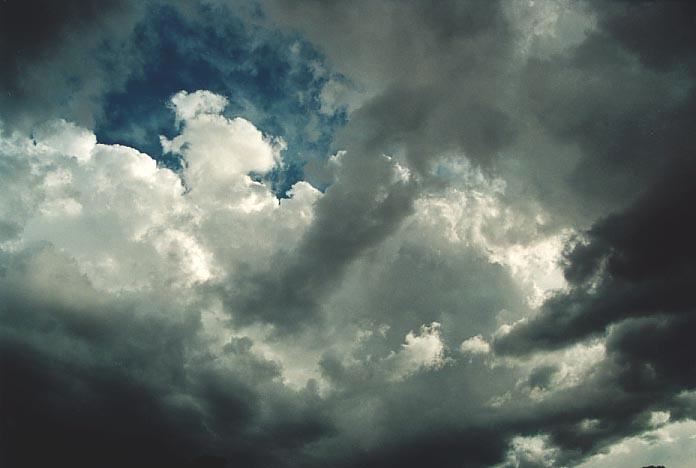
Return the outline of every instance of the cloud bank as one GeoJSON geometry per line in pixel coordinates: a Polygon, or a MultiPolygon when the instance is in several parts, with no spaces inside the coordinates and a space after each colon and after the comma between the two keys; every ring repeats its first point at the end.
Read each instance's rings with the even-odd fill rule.
{"type": "Polygon", "coordinates": [[[689,465],[696,407],[694,352],[696,265],[692,125],[695,109],[694,7],[683,2],[443,2],[435,8],[423,2],[205,1],[184,4],[153,2],[7,2],[0,6],[0,91],[0,433],[0,462],[3,466],[266,467],[353,467],[432,466],[511,467],[689,465]],[[182,32],[176,38],[163,32],[173,24],[182,32]]]}

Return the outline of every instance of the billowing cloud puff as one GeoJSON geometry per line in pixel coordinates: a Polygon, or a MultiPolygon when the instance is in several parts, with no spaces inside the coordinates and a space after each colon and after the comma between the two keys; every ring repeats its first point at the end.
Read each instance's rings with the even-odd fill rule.
{"type": "Polygon", "coordinates": [[[282,140],[273,141],[266,139],[254,125],[242,118],[229,119],[221,114],[228,102],[225,98],[207,91],[199,91],[189,94],[182,90],[171,98],[171,105],[182,128],[181,134],[170,140],[160,136],[164,151],[182,154],[188,163],[186,175],[194,190],[204,190],[212,185],[235,183],[251,172],[265,173],[279,162],[279,153],[284,147],[282,140]]]}
{"type": "MultiPolygon", "coordinates": [[[[267,170],[275,163],[273,148],[249,122],[238,124],[220,117],[221,131],[230,138],[225,147],[234,162],[235,184],[228,187],[227,203],[219,204],[206,192],[187,191],[180,175],[158,165],[151,157],[127,146],[98,144],[93,133],[63,120],[46,123],[36,130],[33,139],[16,132],[2,138],[0,145],[4,175],[16,183],[16,195],[3,202],[3,275],[0,287],[5,301],[0,311],[3,319],[3,371],[7,401],[17,402],[28,379],[39,379],[74,404],[100,391],[95,369],[104,368],[106,380],[125,378],[128,383],[114,392],[132,392],[132,405],[156,405],[141,416],[168,427],[164,417],[197,419],[212,430],[216,423],[207,419],[218,403],[233,413],[251,403],[247,396],[225,396],[226,392],[249,385],[248,377],[271,385],[270,392],[292,398],[280,384],[280,366],[245,347],[222,346],[233,333],[220,328],[198,336],[198,330],[215,298],[204,291],[219,281],[232,277],[244,258],[262,258],[300,234],[310,222],[318,191],[303,181],[294,186],[282,204],[265,184],[252,181],[240,168],[267,170]],[[83,375],[80,389],[64,388],[45,357],[58,352],[58,368],[67,375],[83,375]],[[170,379],[174,374],[185,375],[196,361],[196,376],[190,374],[184,387],[170,379]],[[198,392],[212,392],[216,385],[221,385],[218,396],[200,406],[198,392]],[[34,362],[31,372],[23,368],[22,358],[34,362]]],[[[97,444],[75,459],[79,466],[109,437],[107,426],[95,428],[83,443],[65,433],[46,454],[22,455],[28,442],[23,435],[33,424],[21,408],[2,407],[3,416],[23,420],[2,450],[13,464],[25,457],[30,466],[46,457],[60,457],[84,443],[97,444]]],[[[84,406],[82,424],[95,424],[98,412],[107,411],[114,431],[125,431],[129,424],[140,424],[117,416],[116,400],[107,394],[84,406]]],[[[154,467],[171,460],[162,446],[155,444],[147,449],[137,446],[124,451],[125,458],[137,454],[154,467]]],[[[162,435],[190,448],[199,435],[165,429],[162,435]]],[[[67,408],[45,406],[47,430],[55,430],[67,408]]],[[[200,181],[213,177],[211,165],[194,166],[200,181]]],[[[177,463],[205,448],[201,446],[191,453],[175,455],[177,463]]],[[[188,165],[181,176],[189,181],[188,165]]],[[[118,456],[108,463],[120,464],[118,456]]]]}
{"type": "MultiPolygon", "coordinates": [[[[247,174],[249,170],[268,171],[275,163],[276,151],[248,121],[230,120],[216,114],[205,115],[217,119],[212,123],[198,121],[200,114],[185,121],[183,133],[173,140],[186,145],[184,179],[192,185],[191,193],[186,194],[181,178],[170,170],[158,166],[152,158],[129,147],[97,144],[93,133],[64,121],[48,122],[35,132],[33,141],[16,137],[13,150],[30,156],[31,170],[39,175],[41,200],[27,215],[22,236],[23,242],[48,241],[77,258],[81,268],[95,285],[110,290],[153,287],[157,284],[187,284],[208,280],[217,274],[224,275],[228,267],[214,263],[213,253],[230,245],[215,238],[217,225],[234,223],[240,233],[247,229],[262,230],[263,218],[277,218],[286,205],[292,213],[285,217],[291,231],[311,220],[311,206],[318,192],[305,183],[298,184],[291,192],[298,199],[288,199],[281,205],[267,186],[251,180],[247,174]],[[204,192],[220,177],[227,177],[227,205],[217,208],[213,219],[207,211],[209,204],[218,202],[204,192]],[[223,145],[200,148],[199,144],[210,144],[205,135],[216,130],[223,145]],[[245,216],[251,212],[257,213],[256,217],[245,216]]],[[[223,102],[224,98],[207,93],[202,96],[212,96],[223,102]]]]}
{"type": "Polygon", "coordinates": [[[464,354],[473,355],[482,354],[486,354],[490,352],[490,344],[484,340],[480,334],[475,336],[467,339],[461,343],[460,347],[460,351],[464,354]]]}
{"type": "Polygon", "coordinates": [[[206,90],[199,90],[192,93],[181,91],[177,93],[171,98],[170,105],[176,116],[176,124],[179,125],[184,121],[193,119],[200,115],[216,115],[221,113],[228,106],[228,101],[225,97],[206,90]]]}

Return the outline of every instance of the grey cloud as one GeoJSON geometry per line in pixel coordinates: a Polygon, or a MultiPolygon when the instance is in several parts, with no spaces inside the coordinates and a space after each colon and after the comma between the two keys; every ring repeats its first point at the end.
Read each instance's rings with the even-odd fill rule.
{"type": "Polygon", "coordinates": [[[315,219],[296,251],[282,253],[277,256],[269,271],[255,272],[228,287],[227,304],[242,323],[259,320],[277,325],[279,332],[294,331],[309,323],[320,326],[319,303],[340,281],[347,266],[367,249],[376,245],[397,228],[401,219],[411,212],[415,186],[413,182],[396,180],[391,163],[385,158],[369,158],[359,154],[352,158],[346,158],[339,180],[327,190],[323,198],[318,201],[315,219]]]}
{"type": "MultiPolygon", "coordinates": [[[[687,156],[689,149],[686,145],[690,117],[693,112],[693,100],[688,90],[690,80],[676,72],[666,74],[634,67],[635,57],[626,53],[621,45],[596,32],[569,55],[528,61],[522,76],[528,107],[532,114],[550,134],[559,141],[578,145],[583,156],[579,161],[570,161],[565,177],[566,182],[579,199],[598,206],[594,211],[601,215],[624,207],[642,193],[643,188],[653,183],[654,175],[687,156]]],[[[547,204],[554,206],[554,200],[547,200],[547,204]]]]}
{"type": "Polygon", "coordinates": [[[541,366],[533,369],[529,376],[528,380],[528,384],[530,388],[536,388],[543,389],[548,388],[550,384],[553,376],[558,370],[557,366],[553,365],[548,365],[546,366],[541,366]]]}
{"type": "MultiPolygon", "coordinates": [[[[329,47],[342,57],[345,39],[356,39],[363,48],[363,41],[386,34],[388,38],[380,44],[386,48],[362,49],[377,75],[384,74],[380,60],[388,57],[399,62],[390,64],[389,72],[394,74],[386,88],[354,113],[349,124],[336,139],[335,148],[346,151],[337,179],[320,201],[313,225],[298,249],[278,259],[273,271],[252,273],[241,289],[241,301],[235,298],[229,305],[232,310],[278,325],[280,331],[317,318],[317,301],[339,283],[347,266],[369,248],[377,245],[397,229],[401,222],[412,210],[412,204],[420,190],[414,182],[392,182],[391,165],[381,155],[403,153],[412,168],[426,177],[433,161],[441,152],[463,150],[478,159],[485,160],[511,140],[506,118],[487,97],[497,92],[482,76],[492,77],[495,65],[504,59],[506,48],[510,47],[504,21],[495,2],[474,2],[444,13],[446,9],[433,10],[419,3],[406,4],[403,8],[389,2],[382,4],[362,3],[356,11],[387,10],[394,13],[392,27],[384,29],[381,22],[362,23],[362,19],[345,13],[346,4],[274,4],[293,20],[316,15],[336,21],[337,29],[356,28],[364,37],[342,37],[333,33],[329,47]],[[414,60],[413,53],[428,63],[422,67],[414,60]],[[454,12],[456,19],[448,18],[454,12]]],[[[316,38],[327,32],[318,24],[309,22],[309,38],[316,38]]],[[[232,296],[237,297],[240,291],[234,290],[232,296]]]]}
{"type": "Polygon", "coordinates": [[[279,369],[274,363],[255,357],[243,343],[234,342],[226,356],[216,358],[195,352],[199,320],[197,312],[182,310],[178,301],[154,297],[106,299],[89,285],[74,263],[45,244],[2,258],[0,282],[2,327],[0,331],[1,365],[0,412],[2,416],[0,458],[5,466],[30,467],[57,464],[76,466],[204,466],[208,462],[229,460],[249,467],[285,464],[286,453],[330,431],[329,423],[322,417],[318,397],[310,391],[296,392],[287,390],[278,381],[279,369]],[[69,287],[63,295],[55,293],[69,287]]]}
{"type": "Polygon", "coordinates": [[[101,113],[100,100],[104,93],[121,85],[128,76],[137,69],[136,52],[129,36],[147,4],[121,0],[73,0],[58,2],[47,0],[9,0],[0,4],[0,61],[4,64],[0,73],[0,115],[5,125],[30,130],[33,125],[50,118],[65,117],[89,126],[101,113]]]}
{"type": "MultiPolygon", "coordinates": [[[[377,232],[360,228],[373,225],[374,195],[385,188],[383,179],[369,179],[369,166],[382,152],[403,156],[409,167],[426,179],[432,163],[444,153],[461,153],[507,178],[518,175],[539,185],[515,188],[512,196],[531,193],[564,222],[590,221],[628,206],[666,169],[689,155],[688,130],[693,108],[688,90],[690,77],[664,64],[676,64],[674,57],[657,65],[614,21],[634,13],[592,4],[600,26],[580,44],[548,57],[535,57],[513,66],[514,33],[495,3],[477,3],[461,17],[449,10],[447,21],[432,21],[422,4],[374,3],[358,5],[359,15],[342,4],[308,2],[271,7],[272,17],[307,32],[350,77],[367,82],[372,94],[351,116],[351,121],[335,142],[337,149],[346,149],[347,174],[322,199],[315,223],[300,250],[285,257],[280,270],[251,279],[251,299],[231,307],[287,328],[286,320],[312,320],[320,316],[318,309],[352,262],[394,233],[409,211],[410,202],[429,185],[423,184],[406,197],[395,217],[386,217],[377,232]],[[548,174],[549,181],[535,176],[551,162],[560,168],[548,174]],[[537,140],[550,142],[542,155],[530,155],[537,140]],[[558,163],[553,158],[574,145],[579,151],[558,163]],[[389,13],[390,23],[384,26],[385,13],[389,13]]],[[[607,341],[609,359],[589,382],[534,406],[533,413],[522,405],[498,412],[488,433],[470,418],[468,427],[421,421],[415,423],[420,429],[410,436],[398,430],[398,411],[404,411],[409,393],[401,387],[393,392],[402,403],[393,407],[385,424],[396,431],[381,446],[345,463],[362,466],[392,466],[427,460],[436,466],[450,466],[465,461],[487,465],[502,461],[509,439],[516,434],[535,435],[541,428],[560,451],[558,462],[576,463],[626,436],[647,430],[646,411],[671,405],[677,390],[690,389],[690,383],[670,380],[688,370],[682,360],[648,355],[659,347],[643,350],[664,378],[644,387],[645,369],[633,347],[634,334],[621,323],[607,341]],[[583,421],[595,418],[599,426],[580,431],[583,421]],[[485,434],[491,445],[484,445],[470,433],[485,434]]],[[[540,315],[495,342],[496,352],[513,354],[567,347],[629,317],[686,312],[692,305],[685,292],[694,288],[690,277],[670,263],[694,233],[683,224],[685,208],[695,195],[690,191],[672,196],[655,189],[626,212],[596,223],[589,234],[589,244],[569,254],[566,275],[572,289],[547,301],[540,315]],[[591,278],[606,261],[610,272],[595,293],[591,278]],[[652,275],[636,277],[643,269],[652,275]]],[[[353,395],[357,406],[369,397],[353,387],[366,377],[346,368],[337,355],[327,353],[321,365],[325,375],[353,395]]],[[[527,388],[547,387],[555,368],[545,366],[528,375],[527,388]]],[[[641,329],[669,338],[676,329],[647,323],[641,329]]],[[[408,382],[425,392],[439,386],[425,377],[408,382]]],[[[689,178],[667,184],[685,188],[689,178]]],[[[675,336],[675,350],[684,343],[675,336]]]]}
{"type": "MultiPolygon", "coordinates": [[[[423,2],[316,2],[266,3],[271,19],[299,29],[323,49],[336,67],[367,88],[365,100],[335,140],[336,149],[345,149],[335,180],[317,204],[314,221],[298,246],[276,253],[269,265],[239,264],[229,282],[195,287],[192,303],[168,289],[162,293],[98,294],[71,260],[47,245],[0,257],[0,343],[2,463],[29,467],[63,460],[74,466],[224,466],[226,461],[243,466],[490,466],[504,462],[514,436],[545,436],[560,465],[574,465],[625,437],[651,430],[650,411],[670,411],[674,420],[694,417],[696,405],[684,395],[694,390],[693,340],[694,230],[691,213],[694,194],[691,133],[694,110],[692,34],[688,26],[693,11],[686,4],[591,2],[588,7],[599,25],[578,43],[520,58],[516,50],[520,32],[501,2],[445,2],[435,8],[423,2]],[[548,229],[591,226],[584,242],[570,246],[564,271],[570,290],[558,292],[532,317],[493,341],[494,355],[463,360],[456,351],[459,342],[475,334],[492,335],[500,308],[528,312],[505,269],[460,243],[449,249],[409,234],[404,226],[418,199],[445,189],[446,182],[432,174],[441,157],[464,157],[509,182],[505,200],[517,213],[533,213],[531,201],[539,201],[556,219],[548,229]],[[321,395],[316,381],[297,391],[283,384],[283,367],[256,353],[251,337],[230,337],[215,356],[202,345],[201,309],[220,297],[236,325],[274,324],[277,334],[268,338],[270,345],[298,340],[311,351],[323,350],[317,371],[331,388],[321,395]],[[379,373],[379,360],[401,351],[405,333],[436,320],[442,321],[447,363],[437,370],[422,369],[396,383],[379,373]],[[597,337],[607,351],[574,385],[553,387],[564,371],[559,363],[536,364],[532,359],[597,337]],[[349,333],[369,321],[392,328],[357,344],[349,333]],[[530,364],[527,369],[490,365],[489,360],[508,356],[530,364]],[[415,177],[399,179],[394,163],[409,167],[415,177]]],[[[64,69],[44,58],[55,53],[67,67],[84,57],[85,48],[72,44],[83,31],[87,49],[100,37],[92,8],[76,14],[72,6],[26,52],[16,64],[62,77],[64,69]]],[[[22,214],[37,204],[6,187],[0,241],[21,235],[22,214]]],[[[35,99],[22,95],[6,98],[6,115],[39,115],[40,98],[56,104],[48,91],[35,99]]],[[[0,177],[28,187],[36,182],[20,158],[0,160],[0,177]]],[[[18,76],[9,70],[0,80],[18,88],[18,76]]],[[[118,6],[105,17],[120,19],[118,6]]]]}
{"type": "MultiPolygon", "coordinates": [[[[513,327],[510,332],[493,341],[496,353],[518,355],[562,348],[592,336],[606,336],[606,359],[594,370],[592,378],[579,389],[567,391],[581,407],[575,417],[594,418],[598,421],[584,432],[567,425],[543,424],[551,430],[553,440],[563,448],[582,454],[593,453],[619,438],[651,430],[646,414],[650,411],[670,411],[674,420],[694,417],[693,407],[681,399],[695,388],[693,355],[694,299],[694,224],[689,213],[696,194],[693,189],[693,165],[676,167],[630,208],[597,223],[588,233],[587,241],[576,246],[567,255],[566,277],[570,284],[569,292],[561,292],[545,303],[538,315],[513,327]],[[592,386],[601,399],[597,399],[586,393],[592,386]]],[[[545,401],[541,408],[551,405],[551,401],[545,401]]]]}
{"type": "Polygon", "coordinates": [[[500,338],[496,345],[500,352],[514,352],[544,348],[556,348],[581,339],[591,334],[602,333],[608,325],[624,319],[664,314],[668,315],[691,314],[695,305],[691,293],[694,287],[693,274],[695,254],[693,240],[695,226],[688,213],[696,193],[693,189],[694,170],[689,166],[676,169],[674,174],[662,181],[628,210],[598,222],[588,233],[587,243],[579,243],[567,256],[566,277],[572,286],[568,293],[559,293],[544,304],[541,314],[514,328],[511,333],[500,338]]]}
{"type": "Polygon", "coordinates": [[[511,141],[514,129],[500,106],[499,94],[506,88],[504,79],[512,53],[514,36],[498,2],[475,2],[448,2],[435,8],[420,2],[360,2],[351,6],[340,2],[298,2],[291,4],[267,2],[271,17],[301,30],[324,49],[333,65],[368,88],[370,97],[352,116],[350,124],[336,144],[337,148],[361,142],[365,150],[376,153],[402,150],[414,168],[426,171],[429,162],[445,151],[462,152],[476,160],[486,160],[511,141]]]}
{"type": "Polygon", "coordinates": [[[693,27],[696,11],[692,2],[680,1],[673,1],[658,3],[647,1],[636,2],[600,2],[598,8],[603,12],[602,19],[603,29],[628,49],[636,53],[647,66],[660,70],[685,67],[693,72],[695,65],[692,46],[696,41],[696,34],[693,27]]]}
{"type": "MultiPolygon", "coordinates": [[[[692,328],[688,317],[694,307],[688,292],[694,289],[690,240],[694,234],[687,212],[694,197],[691,170],[680,165],[693,153],[689,135],[694,112],[691,69],[693,58],[688,24],[693,16],[685,4],[632,4],[589,3],[589,12],[597,16],[597,27],[580,43],[546,56],[531,56],[514,64],[514,28],[493,3],[475,3],[463,17],[448,9],[449,21],[431,21],[425,7],[408,3],[361,4],[349,11],[342,3],[270,4],[271,18],[302,30],[356,81],[363,80],[373,93],[351,116],[351,122],[337,140],[337,145],[358,141],[366,153],[390,152],[404,156],[412,169],[426,176],[431,163],[443,153],[459,152],[513,181],[510,197],[535,197],[563,223],[586,225],[595,222],[588,234],[589,245],[579,245],[568,256],[566,275],[572,290],[558,293],[544,304],[541,313],[495,341],[496,353],[520,354],[563,348],[592,336],[603,336],[607,326],[614,326],[607,342],[608,360],[591,380],[600,389],[594,391],[588,383],[538,406],[538,415],[503,413],[497,421],[499,434],[533,434],[542,427],[561,450],[559,462],[574,463],[624,437],[647,430],[645,411],[670,405],[678,391],[692,389],[691,381],[678,378],[693,371],[675,352],[687,345],[677,332],[692,328]],[[651,191],[647,189],[676,166],[683,173],[651,191]],[[640,347],[636,328],[655,335],[654,346],[640,347]],[[640,322],[631,326],[624,319],[665,315],[667,322],[640,322]],[[594,418],[600,422],[598,428],[579,431],[582,420],[594,418]],[[672,339],[662,359],[658,345],[672,339]],[[639,35],[647,29],[652,40],[639,35]],[[674,26],[676,35],[665,32],[674,26]]],[[[404,442],[394,452],[377,450],[367,464],[405,463],[398,450],[417,459],[417,449],[404,442]]],[[[339,362],[327,355],[324,370],[338,380],[348,378],[339,362]]],[[[550,367],[532,374],[528,386],[543,387],[553,373],[550,367]]],[[[420,439],[429,454],[439,454],[437,441],[420,439]]],[[[458,456],[451,452],[451,458],[436,459],[436,466],[448,466],[458,456]]]]}
{"type": "MultiPolygon", "coordinates": [[[[398,252],[392,256],[380,255],[363,261],[348,272],[342,288],[327,303],[329,319],[334,326],[346,326],[355,321],[389,327],[385,338],[375,337],[372,341],[375,347],[366,347],[365,354],[378,355],[399,346],[406,334],[421,325],[436,321],[442,324],[444,342],[452,349],[457,349],[462,341],[478,333],[489,334],[497,328],[496,317],[500,310],[527,310],[522,293],[503,268],[498,265],[492,265],[484,258],[471,252],[460,252],[453,248],[438,246],[439,253],[433,252],[432,246],[421,245],[420,241],[409,237],[409,233],[400,232],[393,244],[398,244],[398,252]],[[352,311],[347,316],[344,311],[352,311]]],[[[387,240],[387,251],[392,244],[387,240]]]]}
{"type": "MultiPolygon", "coordinates": [[[[672,157],[655,157],[685,140],[691,110],[684,96],[693,82],[688,72],[693,61],[688,44],[693,15],[687,3],[671,2],[660,5],[650,2],[591,2],[572,5],[583,15],[596,18],[596,29],[586,31],[587,37],[550,54],[518,53],[527,32],[510,11],[511,4],[492,2],[453,2],[433,8],[419,2],[369,2],[347,5],[340,2],[294,2],[290,4],[265,2],[272,19],[306,33],[345,74],[366,85],[370,91],[362,107],[356,111],[341,143],[360,137],[377,151],[403,151],[413,167],[422,171],[443,153],[452,152],[485,164],[495,161],[494,170],[513,181],[510,199],[536,197],[562,222],[589,223],[639,197],[642,185],[650,184],[652,174],[668,165],[672,157]],[[656,67],[646,58],[659,56],[668,57],[665,66],[656,67]],[[665,29],[675,27],[677,34],[667,34],[665,29]],[[576,155],[572,145],[578,145],[581,154],[576,155]],[[645,65],[635,67],[636,58],[645,65]],[[650,31],[650,41],[642,31],[650,31]]],[[[565,29],[554,32],[558,41],[564,40],[565,29]]]]}
{"type": "MultiPolygon", "coordinates": [[[[652,176],[674,158],[654,158],[655,153],[680,153],[691,110],[688,102],[684,102],[673,76],[634,68],[631,49],[600,30],[591,33],[583,43],[546,59],[530,57],[527,62],[515,55],[520,33],[502,5],[495,2],[457,2],[435,9],[421,3],[371,2],[353,4],[314,2],[283,4],[266,2],[271,19],[303,31],[326,51],[329,59],[355,80],[367,83],[369,97],[352,115],[348,125],[338,136],[334,147],[348,150],[344,160],[363,165],[356,180],[343,176],[348,190],[333,188],[321,202],[314,231],[322,235],[309,234],[301,251],[279,260],[278,267],[288,273],[253,275],[249,289],[251,297],[235,309],[269,311],[284,303],[305,313],[283,312],[289,317],[316,317],[314,291],[321,297],[328,284],[336,284],[346,265],[365,251],[360,248],[346,252],[344,230],[360,232],[360,223],[368,222],[371,203],[357,203],[359,191],[380,191],[381,180],[373,178],[374,187],[368,186],[368,166],[383,153],[401,155],[415,172],[428,179],[433,162],[445,154],[461,154],[515,181],[510,187],[510,203],[523,205],[534,196],[563,223],[592,220],[636,197],[652,176]],[[579,146],[582,157],[558,158],[572,143],[579,146]],[[548,148],[530,147],[523,146],[542,137],[550,142],[548,148]],[[352,221],[338,230],[332,228],[337,219],[352,221]],[[558,167],[544,178],[536,175],[552,165],[558,167]],[[328,239],[332,232],[342,234],[334,240],[328,239]],[[270,296],[256,290],[275,290],[270,296]],[[668,127],[663,122],[679,122],[668,127]]],[[[408,198],[403,198],[401,215],[384,219],[384,234],[392,232],[408,212],[408,198]]],[[[599,8],[600,27],[611,27],[599,8]]],[[[409,195],[414,198],[427,189],[427,183],[409,195]]],[[[265,312],[258,312],[265,320],[279,322],[265,312]]],[[[380,242],[384,235],[365,242],[366,246],[380,242]]]]}

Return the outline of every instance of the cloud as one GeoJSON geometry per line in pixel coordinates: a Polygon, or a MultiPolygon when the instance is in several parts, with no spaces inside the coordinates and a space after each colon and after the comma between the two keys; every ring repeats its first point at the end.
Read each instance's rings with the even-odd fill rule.
{"type": "Polygon", "coordinates": [[[49,0],[32,0],[25,2],[4,2],[0,8],[0,59],[5,64],[0,75],[0,86],[3,91],[0,95],[0,117],[7,126],[29,130],[36,124],[45,120],[63,117],[90,127],[101,114],[101,100],[106,93],[121,86],[139,67],[139,55],[132,41],[132,32],[148,6],[137,2],[114,0],[103,1],[85,0],[71,0],[57,4],[49,0]]]}
{"type": "MultiPolygon", "coordinates": [[[[280,204],[268,186],[253,182],[243,171],[247,154],[254,169],[274,165],[273,148],[252,125],[219,117],[218,126],[229,139],[218,157],[241,158],[227,175],[235,180],[229,199],[240,204],[220,205],[207,193],[187,192],[179,176],[132,147],[98,144],[92,132],[61,119],[38,127],[33,139],[16,132],[1,140],[0,150],[6,176],[18,184],[17,197],[9,197],[3,205],[3,221],[8,227],[2,248],[0,289],[2,293],[2,415],[11,426],[3,425],[3,463],[22,467],[68,460],[75,465],[184,466],[197,455],[209,453],[254,464],[271,462],[279,453],[330,430],[327,421],[303,413],[318,402],[309,390],[292,390],[282,385],[282,367],[246,346],[217,346],[218,340],[229,340],[232,332],[222,327],[213,336],[200,334],[206,303],[215,299],[206,293],[206,286],[234,274],[235,267],[227,263],[231,231],[226,226],[235,226],[239,236],[232,248],[246,250],[252,259],[264,254],[253,244],[274,250],[270,236],[258,243],[264,224],[277,223],[276,233],[287,243],[292,230],[302,231],[309,222],[318,191],[303,181],[292,188],[291,198],[280,204]],[[282,439],[278,454],[260,458],[256,448],[263,438],[282,439]],[[250,198],[260,203],[261,209],[245,210],[250,198]],[[41,452],[30,449],[37,440],[45,448],[41,452]],[[257,231],[257,238],[249,237],[244,230],[257,231]],[[261,404],[257,390],[267,395],[261,404]]],[[[206,179],[204,164],[193,168],[202,179],[182,176],[198,182],[206,179]]],[[[188,147],[196,158],[195,134],[188,147]]]]}
{"type": "Polygon", "coordinates": [[[228,104],[228,100],[224,97],[206,90],[201,90],[191,93],[181,91],[175,94],[171,99],[170,103],[176,117],[176,124],[180,125],[182,121],[191,120],[201,115],[213,114],[211,115],[221,114],[228,104]]]}
{"type": "Polygon", "coordinates": [[[63,119],[47,122],[34,130],[33,135],[37,144],[46,146],[64,154],[75,157],[81,161],[87,161],[90,157],[97,143],[95,135],[89,131],[63,119]]]}
{"type": "Polygon", "coordinates": [[[418,336],[412,330],[406,335],[404,344],[399,352],[391,354],[386,358],[387,365],[393,368],[393,379],[402,379],[422,369],[437,369],[445,364],[444,347],[440,337],[440,324],[434,321],[430,326],[423,325],[418,336]]]}
{"type": "MultiPolygon", "coordinates": [[[[188,5],[109,3],[100,16],[90,1],[36,10],[42,33],[29,37],[13,24],[0,52],[9,64],[0,81],[11,93],[0,100],[4,125],[0,143],[0,296],[1,460],[7,466],[202,466],[234,463],[245,466],[572,466],[595,461],[643,441],[662,448],[678,438],[669,431],[694,418],[693,311],[693,166],[694,60],[685,23],[691,8],[680,4],[587,2],[444,2],[435,9],[421,2],[265,2],[229,5],[218,0],[188,5]],[[161,142],[163,161],[89,128],[98,120],[123,120],[147,141],[161,142]],[[321,192],[301,177],[306,154],[315,158],[307,172],[321,182],[321,192]],[[103,98],[117,90],[133,102],[122,108],[103,98]],[[144,115],[156,102],[167,117],[144,115]],[[175,171],[165,166],[170,155],[182,162],[175,171]]],[[[32,10],[12,4],[6,17],[25,24],[32,10]]]]}
{"type": "Polygon", "coordinates": [[[556,459],[555,449],[546,448],[547,438],[538,437],[515,437],[512,441],[512,446],[508,454],[508,460],[505,466],[517,468],[524,467],[551,467],[555,465],[556,459]]]}
{"type": "Polygon", "coordinates": [[[658,466],[688,466],[693,456],[693,445],[695,424],[692,420],[668,425],[665,429],[662,437],[655,440],[646,440],[638,436],[627,440],[613,446],[605,453],[598,454],[579,466],[583,468],[590,468],[610,465],[621,466],[647,466],[651,465],[658,466]]]}
{"type": "Polygon", "coordinates": [[[588,231],[586,239],[568,252],[565,274],[571,288],[558,293],[544,304],[539,314],[517,324],[493,341],[496,354],[519,355],[564,348],[591,338],[605,340],[606,359],[594,360],[589,378],[602,394],[620,391],[628,409],[622,414],[610,411],[601,404],[594,405],[604,425],[631,418],[636,427],[632,433],[653,430],[656,415],[676,412],[686,418],[693,417],[691,410],[684,407],[680,396],[694,388],[692,364],[681,357],[690,347],[689,331],[694,322],[690,291],[692,287],[692,223],[687,221],[688,201],[694,196],[687,181],[693,177],[692,168],[686,166],[667,175],[631,207],[599,222],[588,231]]]}
{"type": "Polygon", "coordinates": [[[220,114],[228,104],[226,98],[207,91],[198,91],[189,94],[183,91],[174,95],[170,102],[176,116],[177,125],[181,126],[181,133],[171,140],[161,135],[160,140],[165,153],[177,153],[183,155],[187,163],[186,179],[191,185],[193,190],[199,191],[216,187],[220,184],[236,183],[246,177],[249,172],[265,173],[271,170],[280,160],[279,152],[284,148],[284,141],[267,139],[253,124],[242,118],[229,119],[220,114]]]}
{"type": "Polygon", "coordinates": [[[687,207],[694,195],[688,182],[693,174],[688,166],[659,183],[639,201],[626,211],[600,221],[588,231],[586,240],[577,244],[567,255],[566,278],[571,284],[569,292],[561,292],[546,302],[540,315],[514,328],[500,340],[500,350],[520,339],[534,347],[558,347],[590,335],[603,332],[605,328],[624,319],[666,315],[687,318],[691,305],[689,298],[691,261],[693,256],[691,239],[693,227],[686,217],[687,207]]]}
{"type": "Polygon", "coordinates": [[[460,346],[460,350],[463,354],[474,355],[482,354],[486,354],[490,352],[490,346],[488,342],[484,340],[481,335],[477,335],[463,341],[460,346]]]}
{"type": "Polygon", "coordinates": [[[349,115],[356,106],[355,100],[359,100],[358,92],[351,87],[349,83],[337,79],[331,78],[323,85],[319,96],[321,105],[319,111],[324,114],[332,116],[344,108],[349,115]]]}
{"type": "MultiPolygon", "coordinates": [[[[349,6],[332,3],[296,2],[290,6],[268,1],[271,21],[299,30],[311,38],[350,79],[364,86],[366,96],[334,143],[347,151],[343,163],[389,153],[412,172],[419,183],[411,195],[413,206],[447,185],[437,165],[448,158],[465,159],[508,183],[499,204],[513,212],[547,214],[552,221],[538,224],[536,235],[550,240],[533,247],[501,242],[488,231],[486,237],[499,263],[544,285],[544,292],[530,296],[541,310],[492,340],[493,353],[526,359],[606,337],[606,352],[591,362],[585,378],[625,409],[614,410],[605,402],[594,402],[590,385],[570,376],[567,387],[557,382],[558,394],[543,396],[536,416],[527,415],[520,402],[501,406],[507,414],[520,410],[517,420],[501,418],[522,432],[531,427],[547,427],[559,463],[572,463],[623,436],[647,429],[641,415],[650,409],[671,405],[676,392],[691,389],[690,366],[671,352],[687,344],[680,331],[691,327],[689,291],[692,230],[684,212],[694,194],[690,192],[689,132],[693,111],[693,54],[676,45],[661,61],[654,52],[672,39],[641,40],[638,25],[660,31],[670,23],[685,31],[680,20],[668,20],[687,7],[673,4],[663,9],[651,3],[617,4],[594,2],[573,5],[565,16],[551,5],[543,11],[531,8],[522,12],[497,2],[450,4],[435,11],[414,3],[396,4],[367,2],[349,6]],[[563,280],[554,264],[567,238],[588,228],[587,243],[569,244],[563,280]],[[580,423],[582,414],[598,414],[604,428],[585,435],[571,428],[580,423]],[[576,398],[578,411],[564,419],[554,408],[576,398]],[[641,14],[655,7],[654,15],[641,14]]],[[[538,388],[560,376],[556,362],[521,381],[538,388]]],[[[443,216],[446,228],[459,235],[463,230],[443,216]]],[[[406,223],[413,210],[392,219],[393,224],[406,223]]],[[[328,194],[321,203],[343,205],[328,194]]],[[[356,250],[351,262],[361,262],[362,250],[356,250]]],[[[366,204],[350,208],[352,213],[361,213],[366,204]]],[[[318,221],[329,214],[320,211],[318,221]]]]}

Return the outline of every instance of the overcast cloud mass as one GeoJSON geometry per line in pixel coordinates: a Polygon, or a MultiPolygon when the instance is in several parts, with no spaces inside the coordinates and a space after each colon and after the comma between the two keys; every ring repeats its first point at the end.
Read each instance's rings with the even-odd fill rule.
{"type": "Polygon", "coordinates": [[[0,5],[0,466],[9,468],[60,467],[213,468],[544,467],[693,468],[696,458],[696,139],[696,8],[692,2],[530,0],[358,1],[200,0],[185,2],[161,0],[5,0],[0,5]]]}

